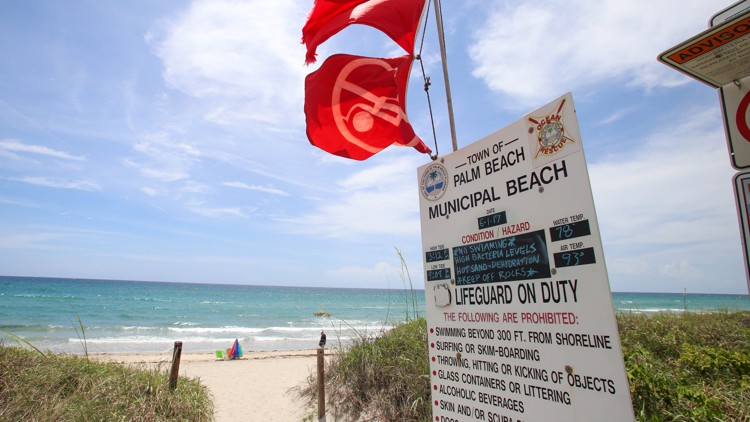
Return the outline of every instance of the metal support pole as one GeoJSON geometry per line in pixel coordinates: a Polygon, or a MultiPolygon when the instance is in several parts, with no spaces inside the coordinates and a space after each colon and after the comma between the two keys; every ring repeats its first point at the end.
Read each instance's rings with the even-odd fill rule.
{"type": "Polygon", "coordinates": [[[439,43],[440,47],[443,71],[446,95],[448,110],[453,151],[458,150],[455,125],[449,79],[448,76],[448,70],[447,57],[444,36],[442,18],[442,12],[439,0],[434,0],[435,15],[436,19],[439,43]]]}

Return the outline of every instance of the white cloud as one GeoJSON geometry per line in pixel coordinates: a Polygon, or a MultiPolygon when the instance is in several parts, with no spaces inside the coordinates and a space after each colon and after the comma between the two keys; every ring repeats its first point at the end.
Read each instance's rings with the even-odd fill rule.
{"type": "Polygon", "coordinates": [[[7,140],[0,140],[0,154],[14,158],[20,158],[13,153],[25,153],[32,154],[79,161],[85,160],[85,157],[73,155],[66,152],[53,149],[45,146],[26,144],[16,140],[9,139],[7,140]]]}
{"type": "Polygon", "coordinates": [[[355,287],[369,287],[375,285],[383,285],[386,280],[388,287],[396,289],[400,288],[404,288],[403,282],[400,277],[400,267],[395,267],[386,262],[378,262],[369,267],[353,266],[347,266],[334,269],[326,272],[326,277],[338,281],[340,280],[344,286],[352,286],[352,282],[357,281],[355,287]]]}
{"type": "Polygon", "coordinates": [[[289,193],[279,189],[272,187],[268,186],[250,185],[243,182],[235,181],[233,182],[224,182],[223,185],[225,186],[238,188],[242,189],[251,190],[267,193],[275,195],[285,196],[289,196],[289,193]]]}
{"type": "Polygon", "coordinates": [[[733,234],[735,228],[722,227],[722,222],[731,215],[734,208],[730,179],[733,174],[726,151],[720,122],[713,119],[715,114],[713,110],[701,112],[695,111],[690,113],[694,118],[681,126],[666,126],[663,131],[652,134],[646,139],[643,149],[633,151],[631,155],[620,155],[595,163],[589,163],[598,212],[607,217],[605,227],[616,243],[678,243],[721,238],[733,234]]]}
{"type": "Polygon", "coordinates": [[[68,189],[88,191],[100,191],[100,186],[95,183],[88,181],[79,181],[57,180],[42,176],[26,176],[28,177],[13,178],[9,178],[9,180],[40,186],[52,188],[68,189]]]}
{"type": "Polygon", "coordinates": [[[128,166],[137,169],[142,176],[164,182],[172,182],[182,180],[189,177],[188,173],[181,169],[159,168],[155,166],[151,167],[131,159],[124,159],[123,163],[128,166]]]}
{"type": "Polygon", "coordinates": [[[211,190],[209,186],[203,183],[196,182],[191,180],[184,182],[179,189],[180,193],[187,193],[202,194],[209,193],[211,190]]]}
{"type": "Polygon", "coordinates": [[[352,239],[361,239],[369,235],[419,235],[418,197],[416,191],[416,169],[419,162],[417,158],[394,157],[383,151],[384,159],[350,175],[338,183],[339,192],[314,204],[317,208],[311,213],[288,220],[292,224],[289,230],[317,236],[352,239]]]}
{"type": "Polygon", "coordinates": [[[562,92],[572,91],[606,81],[630,84],[648,89],[657,86],[671,86],[687,82],[687,78],[657,61],[658,54],[706,29],[708,19],[718,8],[715,4],[699,0],[624,1],[609,0],[593,3],[587,0],[576,0],[561,2],[544,0],[517,6],[512,2],[493,2],[486,21],[475,31],[469,53],[474,63],[473,75],[483,80],[491,89],[512,97],[512,106],[522,109],[547,101],[562,92]]]}
{"type": "Polygon", "coordinates": [[[238,1],[234,0],[198,0],[193,3],[187,11],[173,20],[156,27],[146,37],[164,64],[164,78],[172,87],[205,101],[214,100],[219,102],[204,117],[215,123],[225,124],[238,120],[252,120],[264,122],[279,122],[288,119],[289,113],[301,110],[304,76],[308,71],[303,64],[304,50],[300,42],[301,30],[307,11],[299,1],[281,0],[270,2],[263,0],[238,1]]]}
{"type": "Polygon", "coordinates": [[[47,244],[50,242],[58,241],[66,237],[60,233],[53,233],[49,232],[45,233],[28,233],[4,233],[0,238],[0,249],[9,249],[13,250],[24,249],[48,249],[51,247],[47,244]]]}
{"type": "Polygon", "coordinates": [[[687,287],[691,291],[708,291],[719,283],[734,283],[721,268],[735,268],[740,254],[738,250],[738,233],[731,178],[734,173],[729,164],[721,122],[717,120],[715,110],[687,110],[693,118],[680,125],[668,125],[644,139],[644,146],[628,155],[622,154],[589,165],[592,186],[613,289],[623,291],[660,291],[660,284],[687,287]]]}
{"type": "Polygon", "coordinates": [[[146,136],[133,146],[134,151],[140,154],[136,157],[123,158],[123,163],[128,166],[137,169],[144,177],[164,182],[172,182],[190,178],[189,169],[199,161],[203,155],[201,151],[195,147],[186,143],[173,141],[168,134],[161,133],[146,136]]]}
{"type": "Polygon", "coordinates": [[[681,260],[683,261],[664,264],[660,268],[660,273],[670,276],[674,276],[682,278],[688,278],[692,279],[697,278],[701,278],[702,275],[698,269],[687,260],[681,260]]]}
{"type": "Polygon", "coordinates": [[[42,203],[38,203],[30,200],[24,199],[12,198],[0,196],[0,204],[8,205],[16,207],[34,208],[43,209],[47,207],[47,205],[42,203]]]}
{"type": "Polygon", "coordinates": [[[143,192],[147,195],[153,197],[159,196],[165,193],[161,190],[156,188],[150,187],[144,187],[140,189],[143,192]]]}
{"type": "Polygon", "coordinates": [[[236,217],[247,217],[247,214],[241,208],[237,207],[211,208],[207,208],[199,206],[191,206],[190,209],[193,212],[202,216],[209,217],[231,216],[236,217]]]}
{"type": "Polygon", "coordinates": [[[616,110],[608,116],[600,120],[595,123],[596,126],[602,126],[616,122],[621,120],[630,114],[634,112],[634,108],[630,107],[632,108],[622,109],[616,110]]]}

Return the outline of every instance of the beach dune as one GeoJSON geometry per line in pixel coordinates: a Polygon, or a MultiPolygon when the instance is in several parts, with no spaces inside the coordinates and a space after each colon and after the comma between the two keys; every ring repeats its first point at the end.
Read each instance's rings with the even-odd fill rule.
{"type": "MultiPolygon", "coordinates": [[[[216,422],[249,421],[287,422],[302,421],[307,416],[316,413],[316,409],[308,408],[296,397],[289,393],[289,389],[302,384],[310,373],[316,373],[317,361],[315,350],[301,351],[247,352],[242,360],[218,360],[213,353],[183,353],[180,360],[179,376],[199,379],[210,391],[214,399],[216,422]]],[[[91,357],[101,361],[135,365],[143,364],[150,368],[159,367],[168,370],[171,364],[171,354],[99,354],[91,357]]]]}

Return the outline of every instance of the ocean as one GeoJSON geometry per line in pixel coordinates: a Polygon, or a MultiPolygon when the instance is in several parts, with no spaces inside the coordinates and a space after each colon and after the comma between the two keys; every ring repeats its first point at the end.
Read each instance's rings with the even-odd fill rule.
{"type": "MultiPolygon", "coordinates": [[[[326,332],[329,346],[340,348],[356,337],[375,335],[415,315],[424,316],[424,291],[363,289],[256,286],[18,277],[0,277],[0,340],[5,344],[18,344],[17,335],[38,348],[67,353],[167,352],[172,350],[175,341],[182,341],[184,352],[202,352],[228,348],[238,338],[244,350],[259,351],[312,349],[316,347],[322,330],[326,332]]],[[[750,310],[749,295],[661,293],[612,293],[616,311],[645,313],[695,311],[750,310]]]]}

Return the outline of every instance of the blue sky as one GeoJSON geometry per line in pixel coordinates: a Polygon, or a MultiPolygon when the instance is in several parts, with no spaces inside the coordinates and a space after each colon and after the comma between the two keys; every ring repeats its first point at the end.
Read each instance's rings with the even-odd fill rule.
{"type": "MultiPolygon", "coordinates": [[[[58,2],[31,0],[0,5],[0,274],[186,282],[379,288],[403,288],[397,249],[403,253],[415,286],[423,286],[416,168],[429,159],[409,148],[391,147],[362,163],[328,155],[308,144],[304,124],[304,76],[318,66],[305,67],[300,34],[313,0],[101,1],[58,2]]],[[[656,55],[706,29],[709,17],[729,4],[703,0],[526,2],[465,0],[443,2],[448,58],[459,146],[465,146],[513,122],[527,112],[571,91],[575,101],[590,172],[612,291],[748,293],[731,182],[732,174],[716,91],[657,62],[656,55]]],[[[319,47],[319,64],[328,54],[344,53],[389,57],[403,54],[391,40],[370,28],[354,25],[319,47]]],[[[431,14],[422,55],[432,83],[431,94],[440,154],[450,153],[451,145],[435,24],[431,14]]],[[[414,67],[406,110],[417,133],[432,147],[432,132],[420,72],[414,67]]]]}

